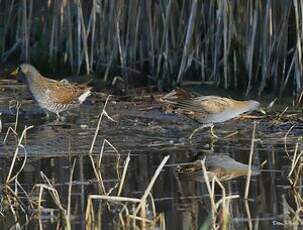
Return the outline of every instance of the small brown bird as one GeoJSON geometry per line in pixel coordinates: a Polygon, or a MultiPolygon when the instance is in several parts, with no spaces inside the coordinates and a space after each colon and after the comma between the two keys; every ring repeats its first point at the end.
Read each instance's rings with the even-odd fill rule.
{"type": "MultiPolygon", "coordinates": [[[[188,93],[181,89],[175,89],[161,98],[160,101],[167,106],[169,110],[173,110],[174,112],[183,114],[203,124],[212,128],[214,123],[218,123],[226,121],[236,117],[243,113],[252,111],[257,109],[260,107],[260,103],[256,101],[252,100],[246,101],[239,101],[223,97],[215,96],[207,96],[193,97],[188,93]]],[[[211,129],[213,136],[215,136],[213,133],[213,129],[211,129]]]]}
{"type": "MultiPolygon", "coordinates": [[[[204,162],[207,176],[211,182],[215,175],[221,182],[233,179],[242,176],[246,176],[250,167],[246,164],[244,164],[235,160],[228,155],[222,154],[210,153],[212,154],[206,154],[202,159],[204,158],[204,162]]],[[[193,180],[203,182],[205,182],[202,165],[201,159],[200,159],[193,162],[178,166],[177,171],[180,179],[185,180],[193,180]]],[[[260,175],[260,170],[255,166],[251,167],[252,175],[260,175]]]]}
{"type": "Polygon", "coordinates": [[[91,93],[91,88],[84,84],[80,85],[71,84],[65,81],[58,81],[51,79],[46,78],[39,73],[36,68],[29,64],[21,64],[11,75],[16,75],[20,71],[25,75],[27,82],[29,88],[34,98],[41,107],[56,114],[58,118],[60,117],[59,113],[66,110],[76,107],[84,102],[91,93]]]}

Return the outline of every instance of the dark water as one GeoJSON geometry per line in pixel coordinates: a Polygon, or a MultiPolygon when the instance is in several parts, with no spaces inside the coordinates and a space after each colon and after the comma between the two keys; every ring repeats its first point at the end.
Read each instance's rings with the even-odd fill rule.
{"type": "MultiPolygon", "coordinates": [[[[300,123],[300,116],[275,118],[263,118],[258,114],[259,119],[237,119],[215,126],[215,132],[220,138],[214,141],[211,137],[208,128],[195,135],[191,144],[188,138],[193,130],[198,124],[184,117],[165,113],[160,108],[146,109],[152,102],[148,97],[143,100],[131,101],[122,101],[110,100],[107,109],[108,114],[115,119],[116,123],[104,118],[93,151],[94,158],[98,160],[104,139],[108,140],[117,150],[118,154],[107,144],[103,154],[101,168],[105,189],[108,193],[116,184],[121,175],[126,157],[130,153],[130,161],[121,196],[141,198],[155,171],[165,156],[170,155],[169,160],[156,181],[152,191],[157,213],[164,213],[166,229],[198,229],[207,223],[211,208],[208,194],[205,184],[191,180],[182,181],[178,179],[176,168],[177,164],[192,161],[205,153],[225,154],[242,163],[248,163],[250,150],[253,122],[257,120],[256,138],[261,140],[256,142],[253,158],[253,164],[261,167],[261,174],[252,178],[248,201],[244,199],[246,177],[241,177],[223,183],[228,195],[239,195],[239,198],[230,200],[229,212],[230,218],[229,229],[247,229],[252,225],[256,229],[269,229],[283,225],[290,227],[301,223],[296,217],[295,212],[300,209],[301,179],[298,188],[292,189],[287,178],[291,164],[291,160],[297,141],[300,149],[303,127],[300,123]],[[293,124],[295,126],[289,133],[285,144],[285,136],[293,124]],[[231,137],[223,138],[235,132],[231,137]]],[[[13,98],[19,99],[22,105],[19,114],[17,131],[20,135],[25,125],[35,127],[29,130],[23,143],[27,156],[26,165],[18,177],[19,182],[27,193],[37,197],[37,191],[32,187],[36,184],[45,183],[41,176],[41,171],[45,174],[57,190],[62,204],[66,209],[68,201],[68,190],[72,165],[76,161],[72,183],[71,210],[71,220],[73,229],[80,229],[85,227],[85,213],[88,195],[99,193],[97,181],[88,155],[100,114],[104,104],[104,98],[95,94],[80,108],[64,114],[64,121],[56,122],[54,117],[46,118],[44,114],[30,98],[25,88],[14,82],[2,82],[0,97],[0,109],[3,129],[0,134],[1,180],[2,187],[6,178],[18,140],[12,132],[8,136],[6,142],[2,144],[8,128],[15,125],[15,108],[9,109],[9,104],[13,105],[13,98]]],[[[58,213],[50,195],[45,193],[43,207],[53,209],[51,213],[44,213],[42,223],[44,227],[56,227],[58,222],[58,213]]],[[[116,228],[118,219],[113,217],[120,209],[114,205],[110,212],[105,211],[102,216],[102,225],[107,229],[116,228]]],[[[8,227],[14,225],[14,220],[5,201],[5,192],[2,192],[1,223],[8,227]]],[[[29,214],[35,212],[29,206],[22,192],[18,192],[29,214]]],[[[29,222],[30,228],[39,226],[37,218],[32,218],[29,222]]],[[[16,165],[17,169],[22,163],[24,154],[21,150],[16,165]]],[[[20,223],[25,223],[25,215],[19,211],[20,223]]],[[[216,198],[220,200],[221,194],[220,189],[216,188],[216,198]]],[[[117,195],[117,189],[113,189],[111,195],[117,195]]],[[[302,216],[302,211],[298,211],[297,216],[302,216]]]]}

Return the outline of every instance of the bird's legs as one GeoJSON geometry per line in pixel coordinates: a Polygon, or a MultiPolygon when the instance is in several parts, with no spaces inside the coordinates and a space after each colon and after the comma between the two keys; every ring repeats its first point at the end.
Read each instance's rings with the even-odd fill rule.
{"type": "Polygon", "coordinates": [[[49,111],[45,110],[43,110],[45,114],[45,117],[43,117],[47,120],[49,120],[50,116],[50,115],[49,111]]]}
{"type": "Polygon", "coordinates": [[[212,123],[210,126],[210,129],[212,137],[218,139],[219,138],[214,132],[214,126],[212,123]]]}
{"type": "Polygon", "coordinates": [[[56,122],[63,122],[67,119],[66,118],[63,114],[62,116],[58,113],[60,112],[56,112],[56,116],[57,116],[56,122]]]}
{"type": "Polygon", "coordinates": [[[210,130],[212,137],[212,138],[217,139],[218,139],[218,137],[214,132],[214,126],[211,122],[210,124],[205,124],[195,129],[194,129],[189,138],[190,140],[191,142],[191,140],[196,133],[201,130],[205,128],[209,128],[210,126],[210,130]]]}
{"type": "Polygon", "coordinates": [[[61,118],[59,112],[56,112],[56,116],[57,116],[56,122],[60,121],[61,118]]]}

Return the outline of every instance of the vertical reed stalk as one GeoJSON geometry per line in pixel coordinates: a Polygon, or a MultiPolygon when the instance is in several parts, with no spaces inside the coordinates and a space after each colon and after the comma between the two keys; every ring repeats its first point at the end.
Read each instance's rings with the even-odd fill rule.
{"type": "Polygon", "coordinates": [[[245,194],[244,198],[247,199],[248,199],[250,183],[252,172],[252,164],[254,149],[254,144],[256,140],[255,137],[256,128],[257,124],[258,123],[254,122],[253,130],[252,134],[251,143],[249,159],[248,170],[248,172],[246,180],[245,194]]]}

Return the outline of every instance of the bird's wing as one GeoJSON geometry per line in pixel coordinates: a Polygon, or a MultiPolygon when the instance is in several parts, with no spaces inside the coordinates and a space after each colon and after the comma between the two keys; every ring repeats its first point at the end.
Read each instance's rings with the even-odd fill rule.
{"type": "Polygon", "coordinates": [[[49,97],[56,103],[67,104],[71,104],[78,103],[78,98],[84,93],[89,90],[91,89],[85,85],[76,85],[68,84],[56,81],[54,84],[51,84],[48,91],[48,97],[49,97]]]}
{"type": "Polygon", "coordinates": [[[183,100],[176,102],[171,102],[175,107],[184,110],[200,113],[218,113],[223,111],[229,107],[231,103],[230,99],[221,97],[213,96],[200,96],[202,97],[198,97],[191,99],[183,100]]]}
{"type": "Polygon", "coordinates": [[[171,101],[175,102],[177,101],[186,100],[190,98],[192,98],[192,94],[191,94],[184,90],[180,88],[177,88],[160,98],[160,101],[164,102],[168,102],[169,103],[171,101]]]}
{"type": "Polygon", "coordinates": [[[200,104],[200,105],[203,109],[209,113],[217,113],[222,112],[228,108],[232,105],[232,100],[224,97],[210,96],[203,96],[205,97],[201,97],[197,98],[194,100],[196,104],[200,104]]]}

